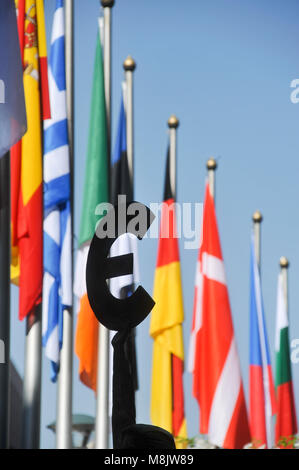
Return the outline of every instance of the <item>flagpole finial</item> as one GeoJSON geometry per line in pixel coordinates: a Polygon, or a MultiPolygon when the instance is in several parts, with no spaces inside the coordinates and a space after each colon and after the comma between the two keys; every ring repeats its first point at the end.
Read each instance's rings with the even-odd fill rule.
{"type": "Polygon", "coordinates": [[[129,55],[124,62],[123,65],[125,71],[131,71],[133,72],[136,68],[136,64],[133,58],[129,55]]]}
{"type": "Polygon", "coordinates": [[[101,0],[101,3],[104,8],[107,7],[112,8],[114,5],[114,0],[101,0]]]}
{"type": "Polygon", "coordinates": [[[208,170],[216,170],[217,168],[217,163],[215,159],[213,158],[211,158],[208,160],[206,165],[208,170]]]}
{"type": "Polygon", "coordinates": [[[280,258],[280,267],[283,268],[288,268],[289,266],[289,262],[287,258],[283,256],[283,257],[280,258]]]}
{"type": "Polygon", "coordinates": [[[174,115],[171,115],[171,116],[168,121],[168,127],[171,129],[175,129],[179,127],[179,122],[178,118],[174,115]]]}
{"type": "Polygon", "coordinates": [[[256,211],[253,215],[252,219],[254,223],[261,223],[263,219],[263,217],[260,211],[256,211]]]}

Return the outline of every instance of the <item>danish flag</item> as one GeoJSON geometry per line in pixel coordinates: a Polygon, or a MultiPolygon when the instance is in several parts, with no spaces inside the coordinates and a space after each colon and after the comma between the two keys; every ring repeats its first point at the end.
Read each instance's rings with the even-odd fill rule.
{"type": "Polygon", "coordinates": [[[193,394],[198,402],[200,409],[200,433],[208,436],[210,442],[219,447],[232,449],[241,448],[251,441],[239,361],[232,320],[228,292],[215,211],[214,201],[207,183],[204,206],[203,224],[197,268],[193,317],[189,361],[189,370],[193,375],[193,394]]]}

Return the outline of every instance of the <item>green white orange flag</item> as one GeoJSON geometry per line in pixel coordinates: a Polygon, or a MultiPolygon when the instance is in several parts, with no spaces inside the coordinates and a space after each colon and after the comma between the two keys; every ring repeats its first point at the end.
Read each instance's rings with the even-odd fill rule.
{"type": "Polygon", "coordinates": [[[178,240],[176,236],[176,230],[174,198],[171,192],[169,173],[169,156],[168,156],[166,176],[165,194],[161,217],[161,222],[157,264],[155,276],[153,297],[156,303],[151,315],[150,334],[154,340],[153,350],[151,409],[151,419],[153,424],[169,431],[176,439],[177,448],[184,448],[183,440],[187,438],[187,430],[184,409],[183,375],[184,369],[184,353],[182,324],[184,320],[183,302],[178,240]]]}
{"type": "Polygon", "coordinates": [[[297,431],[297,425],[295,404],[291,368],[289,341],[289,325],[287,308],[284,295],[282,272],[278,278],[277,301],[276,326],[276,337],[275,341],[276,361],[276,375],[277,397],[277,413],[275,439],[277,445],[286,446],[290,443],[291,447],[293,438],[297,431]]]}
{"type": "Polygon", "coordinates": [[[79,369],[79,375],[82,382],[91,389],[96,390],[97,376],[98,334],[98,322],[90,306],[87,296],[86,281],[85,277],[87,258],[90,244],[95,232],[96,224],[100,218],[96,215],[96,209],[99,204],[108,201],[108,156],[106,115],[103,62],[100,36],[98,34],[95,60],[91,106],[89,138],[86,166],[84,194],[80,229],[79,248],[76,265],[74,292],[79,302],[79,307],[76,336],[75,350],[80,362],[79,369]]]}

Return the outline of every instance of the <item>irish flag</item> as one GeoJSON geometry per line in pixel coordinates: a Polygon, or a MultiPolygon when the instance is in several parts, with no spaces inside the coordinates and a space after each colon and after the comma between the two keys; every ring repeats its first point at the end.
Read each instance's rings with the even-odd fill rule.
{"type": "Polygon", "coordinates": [[[297,433],[297,424],[291,369],[289,341],[289,326],[287,308],[284,296],[282,272],[278,277],[277,300],[276,327],[275,352],[276,350],[276,376],[277,398],[277,412],[275,436],[276,445],[289,447],[288,443],[292,440],[293,436],[297,433]]]}
{"type": "Polygon", "coordinates": [[[85,183],[80,230],[79,249],[76,265],[74,292],[79,302],[79,307],[76,336],[75,350],[80,362],[79,369],[79,375],[82,382],[87,386],[95,391],[97,382],[98,327],[98,322],[91,308],[88,300],[85,275],[87,259],[90,244],[95,232],[96,224],[99,218],[96,214],[96,209],[99,204],[108,201],[108,155],[106,114],[102,52],[100,38],[98,33],[94,71],[90,123],[89,139],[85,177],[85,183]]]}

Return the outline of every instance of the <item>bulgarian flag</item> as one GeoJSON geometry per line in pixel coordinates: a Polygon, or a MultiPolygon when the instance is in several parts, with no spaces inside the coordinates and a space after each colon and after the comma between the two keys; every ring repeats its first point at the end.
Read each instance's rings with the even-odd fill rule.
{"type": "Polygon", "coordinates": [[[161,217],[161,223],[157,265],[154,283],[154,290],[153,297],[156,303],[151,315],[150,334],[154,340],[153,351],[152,380],[151,409],[151,417],[152,423],[172,433],[177,440],[177,448],[184,448],[183,439],[187,438],[187,430],[184,409],[183,375],[184,369],[184,353],[182,324],[184,320],[183,302],[180,267],[178,240],[176,236],[176,230],[174,198],[170,190],[169,158],[168,154],[164,202],[161,217]]]}
{"type": "Polygon", "coordinates": [[[75,350],[80,362],[79,367],[80,380],[88,387],[96,391],[97,379],[98,337],[99,324],[90,306],[87,293],[85,272],[90,244],[95,232],[97,222],[99,218],[96,214],[96,209],[99,204],[108,201],[108,155],[106,114],[103,64],[101,42],[98,34],[95,60],[91,106],[89,138],[85,177],[85,183],[80,230],[79,249],[76,265],[74,292],[79,302],[79,308],[76,335],[75,350]]]}
{"type": "Polygon", "coordinates": [[[297,425],[295,404],[291,368],[289,342],[289,326],[287,309],[284,295],[282,274],[280,273],[278,278],[277,301],[276,326],[276,337],[275,341],[276,361],[276,376],[277,398],[277,414],[275,436],[276,445],[280,445],[284,447],[283,443],[288,446],[288,441],[292,440],[297,431],[297,425]]]}
{"type": "Polygon", "coordinates": [[[12,225],[12,248],[11,281],[20,286],[19,311],[19,316],[21,320],[34,311],[36,306],[41,304],[43,271],[42,252],[42,240],[43,234],[42,223],[43,219],[42,202],[43,193],[42,180],[42,120],[50,118],[48,82],[47,73],[47,59],[44,8],[43,0],[18,0],[16,4],[18,11],[18,28],[24,75],[23,77],[28,129],[22,140],[11,149],[11,185],[12,225]]]}

